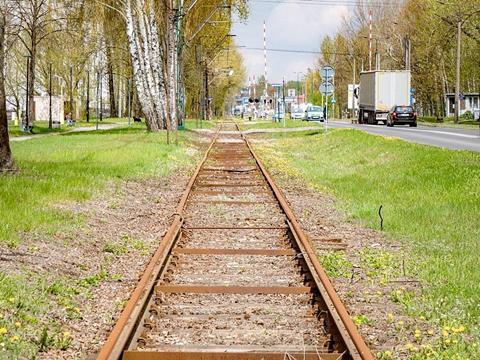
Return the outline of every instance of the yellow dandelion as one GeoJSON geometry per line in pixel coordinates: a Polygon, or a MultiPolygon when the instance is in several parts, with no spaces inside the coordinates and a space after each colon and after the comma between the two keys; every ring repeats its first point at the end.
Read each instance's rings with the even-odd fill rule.
{"type": "Polygon", "coordinates": [[[387,320],[390,322],[394,321],[393,320],[393,314],[392,313],[388,313],[387,316],[387,320]]]}
{"type": "Polygon", "coordinates": [[[424,316],[420,316],[419,319],[421,320],[425,320],[425,317],[424,316]]]}
{"type": "Polygon", "coordinates": [[[449,331],[452,329],[448,326],[445,326],[443,329],[443,330],[448,332],[449,331]]]}
{"type": "Polygon", "coordinates": [[[415,346],[413,344],[409,343],[408,343],[405,345],[406,349],[410,350],[415,346]]]}
{"type": "Polygon", "coordinates": [[[445,339],[444,342],[446,344],[450,344],[451,340],[449,339],[445,339]]]}
{"type": "Polygon", "coordinates": [[[431,329],[430,329],[427,331],[428,335],[433,335],[434,333],[435,332],[431,329]]]}
{"type": "Polygon", "coordinates": [[[452,331],[456,333],[461,333],[465,331],[465,327],[464,326],[460,326],[457,328],[452,328],[452,331]]]}
{"type": "Polygon", "coordinates": [[[391,359],[393,355],[392,352],[387,350],[387,351],[384,352],[384,357],[388,359],[391,359]]]}
{"type": "Polygon", "coordinates": [[[17,335],[13,335],[15,336],[10,337],[10,341],[12,342],[16,342],[20,339],[19,338],[17,335]]]}
{"type": "Polygon", "coordinates": [[[7,300],[11,303],[14,303],[15,302],[15,298],[13,297],[11,297],[7,300]]]}
{"type": "Polygon", "coordinates": [[[449,332],[445,330],[444,331],[443,329],[442,334],[444,337],[448,337],[449,336],[449,332]]]}
{"type": "Polygon", "coordinates": [[[67,338],[71,336],[70,332],[66,331],[64,333],[63,331],[63,335],[66,339],[67,338]]]}
{"type": "Polygon", "coordinates": [[[453,344],[457,344],[458,343],[458,339],[453,339],[452,342],[453,344]]]}
{"type": "Polygon", "coordinates": [[[18,321],[16,322],[15,323],[16,328],[17,327],[21,327],[21,323],[18,321]]]}
{"type": "Polygon", "coordinates": [[[78,314],[80,312],[80,308],[79,307],[75,307],[75,310],[78,314]]]}
{"type": "Polygon", "coordinates": [[[404,321],[400,320],[400,322],[399,320],[397,324],[401,326],[404,324],[404,321]]]}
{"type": "Polygon", "coordinates": [[[7,333],[8,332],[7,328],[3,327],[1,327],[0,330],[0,335],[3,335],[7,333]]]}

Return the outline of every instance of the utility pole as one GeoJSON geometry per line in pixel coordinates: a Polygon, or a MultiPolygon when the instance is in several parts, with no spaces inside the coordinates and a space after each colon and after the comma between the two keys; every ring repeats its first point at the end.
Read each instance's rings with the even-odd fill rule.
{"type": "Polygon", "coordinates": [[[352,97],[352,105],[351,103],[352,111],[352,120],[355,116],[355,95],[356,77],[356,59],[357,58],[353,57],[353,87],[352,92],[353,90],[352,97]]]}
{"type": "Polygon", "coordinates": [[[30,76],[30,72],[29,74],[30,66],[30,56],[27,56],[27,73],[26,92],[26,108],[25,117],[24,132],[30,132],[29,127],[29,115],[30,107],[29,100],[30,80],[29,82],[30,76]]]}
{"type": "Polygon", "coordinates": [[[205,120],[209,120],[210,114],[210,109],[209,92],[208,67],[206,64],[205,69],[205,120]]]}
{"type": "Polygon", "coordinates": [[[52,108],[52,64],[50,61],[49,66],[49,129],[52,129],[53,125],[52,108]]]}
{"type": "Polygon", "coordinates": [[[90,117],[90,72],[91,71],[87,70],[87,85],[86,104],[86,119],[87,123],[89,123],[90,117]]]}
{"type": "Polygon", "coordinates": [[[128,97],[127,102],[128,100],[127,108],[128,124],[130,127],[131,123],[131,96],[132,80],[130,79],[129,78],[127,83],[128,91],[128,97]]]}
{"type": "Polygon", "coordinates": [[[300,102],[299,96],[300,98],[299,82],[299,72],[295,73],[297,74],[297,106],[301,105],[300,104],[300,103],[299,100],[300,102]]]}
{"type": "Polygon", "coordinates": [[[72,120],[74,119],[73,108],[73,67],[74,66],[70,65],[70,116],[71,114],[70,119],[72,120]]]}
{"type": "Polygon", "coordinates": [[[370,8],[369,15],[369,71],[373,70],[372,69],[372,40],[373,22],[373,18],[372,11],[370,8]]]}
{"type": "Polygon", "coordinates": [[[404,43],[405,41],[405,50],[404,48],[405,54],[405,70],[410,70],[410,66],[411,60],[410,61],[411,55],[411,44],[409,35],[406,35],[405,38],[404,43]]]}
{"type": "Polygon", "coordinates": [[[457,123],[459,122],[460,108],[460,80],[461,58],[461,39],[462,23],[459,18],[457,21],[457,40],[456,63],[456,74],[455,97],[455,117],[454,122],[457,123]]]}

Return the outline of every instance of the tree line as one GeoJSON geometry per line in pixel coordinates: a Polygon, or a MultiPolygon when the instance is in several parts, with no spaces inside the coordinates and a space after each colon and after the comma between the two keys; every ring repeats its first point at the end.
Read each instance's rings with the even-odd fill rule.
{"type": "Polygon", "coordinates": [[[108,98],[106,106],[111,117],[127,116],[128,104],[135,114],[143,116],[150,131],[168,130],[174,132],[186,116],[205,116],[213,111],[221,113],[226,102],[243,83],[245,74],[241,57],[235,47],[230,31],[234,13],[242,20],[249,14],[246,0],[81,0],[0,0],[0,70],[0,143],[0,169],[12,168],[13,162],[8,142],[7,102],[18,114],[23,113],[23,124],[29,126],[35,118],[34,96],[48,94],[51,88],[52,94],[64,96],[66,113],[88,120],[99,112],[98,107],[98,93],[103,96],[102,86],[108,98]]]}
{"type": "MultiPolygon", "coordinates": [[[[340,116],[340,111],[347,108],[347,85],[359,81],[359,73],[363,70],[369,70],[370,62],[373,70],[377,68],[387,70],[411,69],[412,86],[415,90],[416,107],[419,114],[426,116],[435,116],[441,118],[445,116],[444,94],[455,92],[457,77],[457,33],[460,32],[460,72],[458,88],[460,93],[479,91],[480,83],[480,6],[477,0],[408,0],[404,2],[358,2],[351,16],[345,18],[341,27],[335,35],[324,37],[320,46],[321,53],[317,60],[318,69],[326,64],[332,65],[336,70],[335,82],[337,103],[336,116],[340,116]],[[369,33],[370,13],[372,20],[372,55],[369,57],[369,33]]],[[[312,72],[306,75],[306,82],[318,83],[318,72],[312,72]]]]}

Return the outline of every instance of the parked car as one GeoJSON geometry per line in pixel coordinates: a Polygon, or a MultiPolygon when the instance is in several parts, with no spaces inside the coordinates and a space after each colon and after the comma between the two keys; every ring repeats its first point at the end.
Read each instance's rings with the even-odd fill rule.
{"type": "Polygon", "coordinates": [[[304,116],[304,120],[310,121],[311,120],[317,120],[324,121],[323,107],[319,106],[309,106],[305,111],[304,116]]]}
{"type": "Polygon", "coordinates": [[[296,109],[292,111],[291,115],[291,119],[303,119],[304,115],[304,112],[300,109],[296,109]]]}
{"type": "Polygon", "coordinates": [[[407,124],[411,127],[417,127],[417,115],[415,111],[412,106],[400,105],[394,105],[390,110],[387,116],[387,126],[392,127],[397,124],[407,124]]]}

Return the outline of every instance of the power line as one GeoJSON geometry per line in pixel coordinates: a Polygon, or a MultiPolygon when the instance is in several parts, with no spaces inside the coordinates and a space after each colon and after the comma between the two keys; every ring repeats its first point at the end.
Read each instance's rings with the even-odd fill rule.
{"type": "MultiPolygon", "coordinates": [[[[309,50],[291,49],[266,48],[268,49],[265,50],[275,52],[295,53],[316,54],[325,54],[332,55],[347,56],[351,56],[352,54],[347,53],[333,52],[325,53],[325,52],[309,50]]],[[[235,46],[238,48],[246,50],[263,51],[264,51],[264,49],[259,47],[257,47],[235,46]]]]}
{"type": "Polygon", "coordinates": [[[359,5],[369,7],[379,7],[390,6],[394,7],[402,5],[402,2],[383,2],[377,1],[364,3],[352,2],[345,0],[336,1],[332,0],[311,0],[313,1],[305,0],[250,0],[251,2],[256,3],[288,4],[310,5],[315,6],[332,6],[336,5],[343,6],[349,6],[354,7],[359,5]]]}

